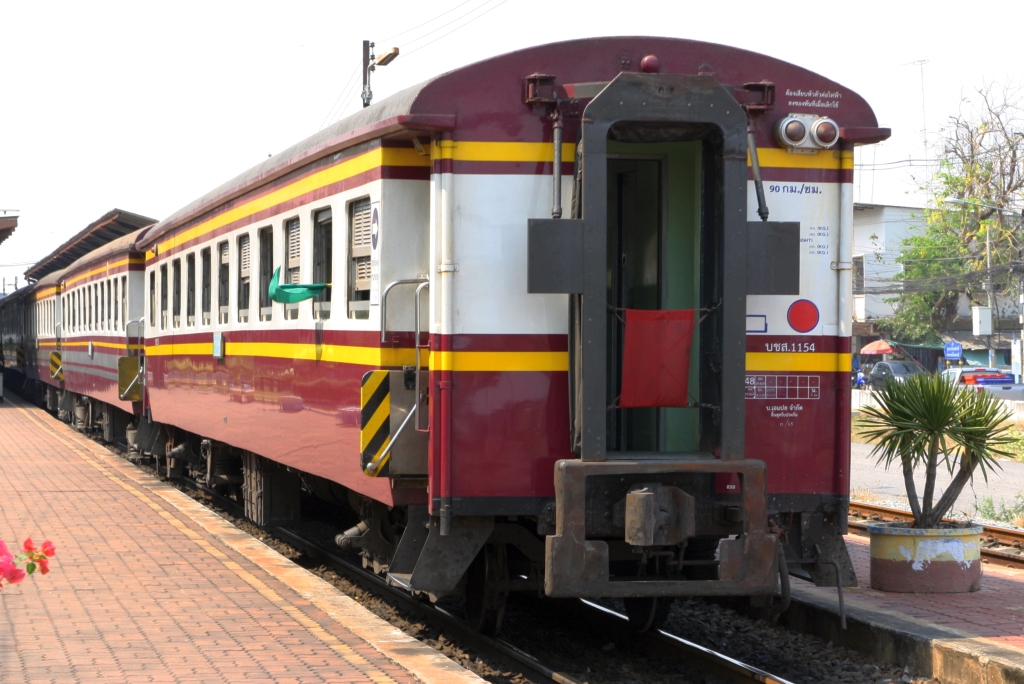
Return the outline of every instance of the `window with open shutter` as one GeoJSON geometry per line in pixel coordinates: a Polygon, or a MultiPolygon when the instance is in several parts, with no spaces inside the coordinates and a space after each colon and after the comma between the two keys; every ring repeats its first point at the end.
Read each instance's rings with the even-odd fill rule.
{"type": "Polygon", "coordinates": [[[166,263],[160,267],[160,328],[165,330],[168,326],[168,267],[166,263]]]}
{"type": "Polygon", "coordinates": [[[271,321],[273,309],[269,294],[269,287],[273,269],[273,228],[264,228],[258,232],[260,251],[259,255],[260,265],[259,293],[260,321],[271,321]]]}
{"type": "Polygon", "coordinates": [[[191,326],[195,325],[196,276],[195,259],[195,254],[189,254],[186,258],[186,325],[191,326]]]}
{"type": "Polygon", "coordinates": [[[172,317],[173,327],[178,328],[181,324],[181,306],[182,302],[181,281],[181,259],[175,259],[172,265],[172,286],[173,290],[172,305],[172,317]]]}
{"type": "Polygon", "coordinates": [[[249,319],[249,303],[251,268],[250,237],[247,233],[239,237],[238,246],[238,262],[239,266],[238,287],[238,322],[247,322],[249,319]]]}
{"type": "MultiPolygon", "coordinates": [[[[312,283],[332,283],[333,247],[332,224],[332,210],[328,208],[317,212],[314,217],[313,240],[313,266],[312,283]]],[[[314,299],[314,319],[330,319],[331,289],[329,285],[314,299]]]]}
{"type": "Polygon", "coordinates": [[[156,272],[154,271],[150,273],[149,320],[149,326],[156,328],[156,308],[157,310],[156,301],[156,272]]]}
{"type": "Polygon", "coordinates": [[[370,200],[366,198],[352,203],[350,207],[350,258],[349,281],[350,288],[349,305],[349,318],[368,319],[371,275],[371,230],[372,212],[370,200]]]}
{"type": "MultiPolygon", "coordinates": [[[[301,239],[300,222],[298,218],[294,218],[285,222],[286,260],[286,266],[282,281],[287,283],[296,284],[301,283],[301,239]]],[[[285,304],[285,319],[298,319],[299,303],[285,304]]]]}
{"type": "Polygon", "coordinates": [[[230,258],[229,243],[225,241],[220,243],[218,247],[219,263],[218,292],[218,308],[219,315],[218,319],[220,324],[227,324],[229,319],[230,302],[229,297],[229,270],[230,258]]]}
{"type": "Polygon", "coordinates": [[[207,326],[211,323],[212,289],[212,257],[210,248],[206,248],[201,253],[201,302],[202,324],[207,326]]]}

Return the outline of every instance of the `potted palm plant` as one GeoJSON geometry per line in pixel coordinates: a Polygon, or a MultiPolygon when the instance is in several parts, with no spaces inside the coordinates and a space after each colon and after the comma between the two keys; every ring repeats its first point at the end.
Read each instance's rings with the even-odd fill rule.
{"type": "Polygon", "coordinates": [[[981,526],[942,521],[978,470],[986,479],[991,468],[998,467],[997,456],[1008,456],[1010,410],[992,394],[959,387],[938,375],[918,374],[901,381],[890,380],[876,395],[876,406],[864,408],[861,415],[866,425],[864,435],[875,444],[873,452],[887,469],[898,464],[902,469],[908,502],[915,522],[871,524],[869,528],[871,551],[871,587],[885,591],[924,593],[953,593],[980,590],[981,571],[980,552],[981,526]],[[953,477],[946,489],[936,496],[936,478],[941,467],[953,477]],[[924,488],[919,494],[914,473],[924,470],[924,488]]]}

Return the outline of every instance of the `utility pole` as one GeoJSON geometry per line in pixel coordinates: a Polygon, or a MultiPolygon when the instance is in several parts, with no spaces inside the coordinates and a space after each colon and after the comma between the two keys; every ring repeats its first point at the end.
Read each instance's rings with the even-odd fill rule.
{"type": "Polygon", "coordinates": [[[370,73],[375,69],[371,62],[372,58],[371,49],[375,45],[366,39],[362,43],[362,84],[363,82],[362,96],[363,108],[370,106],[372,99],[372,93],[370,83],[370,73]]]}
{"type": "MultiPolygon", "coordinates": [[[[987,269],[986,286],[988,297],[988,305],[992,319],[992,328],[995,329],[995,322],[999,319],[995,314],[995,299],[993,289],[992,276],[990,227],[986,227],[986,265],[987,269]]],[[[995,367],[995,351],[993,345],[993,337],[991,333],[988,337],[988,343],[989,367],[995,367]]],[[[1002,211],[996,212],[997,220],[1001,229],[1002,221],[1002,211]]]]}

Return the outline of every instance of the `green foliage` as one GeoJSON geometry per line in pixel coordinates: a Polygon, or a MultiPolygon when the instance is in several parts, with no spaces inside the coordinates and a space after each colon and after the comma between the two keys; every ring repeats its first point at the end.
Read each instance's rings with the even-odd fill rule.
{"type": "Polygon", "coordinates": [[[973,480],[975,470],[979,468],[986,479],[990,468],[999,466],[996,458],[1013,456],[1007,449],[1014,441],[1007,421],[1011,414],[1006,405],[990,393],[963,390],[940,375],[919,374],[911,376],[902,382],[891,380],[876,395],[877,407],[865,407],[861,414],[864,427],[861,434],[876,445],[872,452],[886,468],[899,463],[903,472],[908,499],[918,527],[935,527],[952,507],[966,484],[973,480]],[[944,466],[955,477],[937,502],[933,502],[938,466],[944,466]],[[914,480],[914,471],[922,468],[925,472],[925,488],[919,498],[914,480]]]}
{"type": "Polygon", "coordinates": [[[973,302],[988,300],[982,284],[990,277],[996,289],[1012,297],[1019,292],[1022,234],[1019,217],[1010,212],[1019,210],[1024,199],[1024,143],[1019,90],[1000,90],[990,83],[963,100],[960,111],[950,117],[938,145],[939,170],[924,182],[933,199],[932,209],[927,210],[925,229],[903,242],[898,262],[904,269],[892,279],[899,284],[887,291],[899,293],[888,300],[896,310],[895,316],[878,323],[892,338],[911,343],[938,343],[942,332],[950,330],[957,317],[957,305],[962,296],[973,302]],[[945,203],[950,198],[966,202],[958,208],[945,203]],[[986,244],[991,249],[991,271],[986,260],[986,244]]]}
{"type": "Polygon", "coordinates": [[[992,497],[983,497],[976,502],[975,511],[978,516],[993,521],[1010,523],[1017,525],[1024,517],[1024,494],[1017,493],[1014,503],[1007,505],[1005,499],[1001,499],[997,508],[992,497]]]}

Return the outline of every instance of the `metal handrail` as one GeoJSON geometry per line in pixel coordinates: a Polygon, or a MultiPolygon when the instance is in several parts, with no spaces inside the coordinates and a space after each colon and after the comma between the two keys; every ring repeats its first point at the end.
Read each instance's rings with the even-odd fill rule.
{"type": "Polygon", "coordinates": [[[391,282],[385,287],[381,294],[381,343],[386,343],[386,315],[387,309],[386,305],[388,292],[396,286],[400,285],[429,283],[429,279],[423,278],[418,278],[414,279],[402,279],[391,282]]]}
{"type": "MultiPolygon", "coordinates": [[[[429,343],[425,346],[420,344],[420,309],[421,293],[425,288],[429,288],[429,281],[424,281],[417,288],[415,292],[414,311],[414,337],[415,359],[415,407],[418,408],[421,402],[420,385],[421,369],[420,350],[429,347],[429,343]]],[[[417,417],[414,427],[417,432],[429,432],[429,424],[426,428],[421,427],[421,419],[417,417]]]]}
{"type": "Polygon", "coordinates": [[[119,399],[123,401],[127,400],[130,391],[139,381],[143,376],[143,372],[140,364],[140,371],[125,390],[123,393],[119,393],[119,399]]]}
{"type": "Polygon", "coordinates": [[[61,362],[60,364],[55,372],[51,373],[51,379],[56,379],[58,375],[62,372],[63,367],[61,362]]]}
{"type": "Polygon", "coordinates": [[[124,395],[119,392],[119,397],[122,401],[126,400],[125,397],[135,384],[141,381],[142,389],[141,396],[142,412],[144,416],[146,411],[145,370],[145,358],[143,354],[144,324],[146,320],[145,315],[138,319],[130,320],[125,323],[126,342],[126,354],[130,354],[131,350],[131,336],[129,333],[131,324],[137,324],[139,332],[136,337],[138,343],[136,356],[139,357],[139,367],[137,375],[125,390],[124,395]]]}
{"type": "Polygon", "coordinates": [[[410,420],[418,411],[418,401],[413,407],[394,435],[390,440],[386,448],[364,468],[364,473],[374,477],[376,473],[410,420]]]}
{"type": "Polygon", "coordinates": [[[129,334],[130,326],[135,324],[140,326],[139,331],[136,337],[138,344],[137,351],[142,352],[142,343],[144,335],[144,330],[142,327],[146,320],[145,316],[138,319],[128,321],[125,325],[126,339],[126,351],[131,352],[131,335],[129,334]]]}

